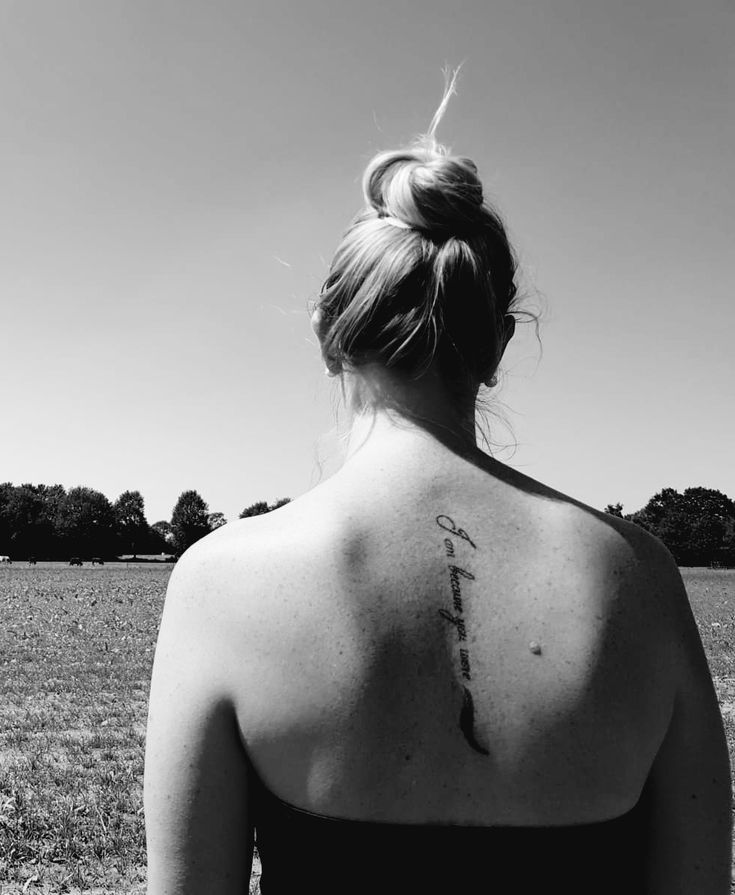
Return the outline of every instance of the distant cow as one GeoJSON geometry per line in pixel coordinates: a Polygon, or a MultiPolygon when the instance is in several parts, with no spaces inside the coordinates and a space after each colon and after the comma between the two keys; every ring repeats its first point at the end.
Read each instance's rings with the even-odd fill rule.
{"type": "Polygon", "coordinates": [[[28,565],[36,565],[37,562],[36,557],[32,556],[28,558],[28,565]]]}
{"type": "Polygon", "coordinates": [[[81,558],[77,557],[71,557],[69,563],[70,566],[82,566],[83,564],[81,558]]]}
{"type": "Polygon", "coordinates": [[[101,558],[97,557],[93,557],[91,561],[91,565],[104,565],[104,561],[101,558]]]}
{"type": "Polygon", "coordinates": [[[12,564],[12,561],[10,557],[6,555],[2,555],[1,557],[0,555],[0,563],[5,564],[12,564]]]}

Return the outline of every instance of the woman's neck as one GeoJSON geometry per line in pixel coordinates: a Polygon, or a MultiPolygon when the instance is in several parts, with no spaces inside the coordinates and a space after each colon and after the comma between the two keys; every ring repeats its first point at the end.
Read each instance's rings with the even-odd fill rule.
{"type": "Polygon", "coordinates": [[[361,449],[419,439],[439,442],[456,453],[466,455],[477,451],[474,394],[462,403],[452,395],[435,371],[431,371],[419,379],[410,379],[375,365],[360,368],[360,373],[350,373],[348,407],[351,417],[351,424],[347,440],[346,463],[361,449]]]}

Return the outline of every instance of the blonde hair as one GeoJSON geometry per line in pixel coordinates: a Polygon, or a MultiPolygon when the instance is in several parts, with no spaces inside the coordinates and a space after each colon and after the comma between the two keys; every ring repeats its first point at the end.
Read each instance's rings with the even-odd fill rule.
{"type": "Polygon", "coordinates": [[[368,163],[362,181],[365,206],[349,227],[335,253],[317,303],[320,342],[327,364],[335,371],[354,370],[367,363],[376,362],[417,377],[422,375],[436,359],[445,382],[462,393],[494,372],[504,348],[504,319],[513,307],[517,263],[499,215],[484,200],[483,189],[475,164],[438,143],[434,136],[455,87],[458,70],[447,74],[444,94],[427,133],[406,148],[379,153],[368,163]]]}

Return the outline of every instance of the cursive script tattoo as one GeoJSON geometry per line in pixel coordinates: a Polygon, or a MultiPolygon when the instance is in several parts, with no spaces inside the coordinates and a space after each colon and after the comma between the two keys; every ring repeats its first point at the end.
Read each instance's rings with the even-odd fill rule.
{"type": "Polygon", "coordinates": [[[472,748],[479,753],[486,756],[490,754],[488,750],[482,746],[476,739],[474,731],[474,705],[472,696],[468,688],[463,687],[464,695],[462,708],[460,714],[459,726],[467,741],[472,748]]]}
{"type": "Polygon", "coordinates": [[[476,549],[476,546],[470,538],[465,530],[461,528],[457,528],[453,520],[447,515],[442,514],[436,517],[436,521],[439,526],[445,530],[468,542],[472,547],[476,549]]]}
{"type": "Polygon", "coordinates": [[[467,639],[466,632],[466,628],[464,620],[460,615],[454,616],[443,608],[439,610],[439,615],[451,624],[455,626],[457,630],[457,635],[458,641],[464,641],[467,639]]]}
{"type": "MultiPolygon", "coordinates": [[[[444,608],[438,610],[440,617],[454,627],[457,635],[457,644],[467,643],[467,630],[465,620],[463,616],[464,608],[462,593],[463,582],[475,580],[475,576],[469,571],[451,562],[448,567],[453,613],[444,608]]],[[[463,701],[459,718],[459,727],[471,748],[483,755],[489,755],[489,751],[478,742],[474,729],[475,715],[473,697],[467,685],[463,685],[463,701]]],[[[457,526],[452,518],[443,514],[436,517],[436,522],[439,527],[470,545],[473,549],[477,549],[475,544],[464,529],[457,526]]],[[[458,646],[460,672],[464,681],[468,682],[472,681],[470,654],[467,646],[458,646]]],[[[445,537],[442,541],[447,559],[455,559],[455,545],[451,538],[445,537]]]]}
{"type": "Polygon", "coordinates": [[[474,575],[465,570],[453,565],[449,565],[450,579],[450,583],[453,600],[453,605],[456,611],[462,612],[462,606],[460,578],[474,580],[474,575]]]}

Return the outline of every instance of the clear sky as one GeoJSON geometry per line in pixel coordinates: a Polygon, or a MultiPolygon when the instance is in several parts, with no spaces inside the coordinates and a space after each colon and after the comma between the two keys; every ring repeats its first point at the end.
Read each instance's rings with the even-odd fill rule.
{"type": "Polygon", "coordinates": [[[464,62],[458,88],[438,135],[455,150],[474,158],[518,248],[530,301],[543,306],[542,357],[529,327],[508,352],[499,408],[513,432],[497,427],[495,438],[518,446],[499,458],[597,508],[620,500],[632,512],[660,488],[705,485],[735,496],[735,239],[735,7],[730,0],[467,0],[267,0],[259,1],[1,0],[0,5],[0,386],[0,481],[88,484],[114,500],[125,488],[143,492],[149,522],[168,517],[181,490],[193,488],[230,519],[254,500],[300,495],[318,481],[318,459],[330,464],[334,391],[325,377],[306,312],[344,227],[360,205],[360,173],[374,151],[398,146],[426,128],[442,93],[442,66],[464,62]]]}

